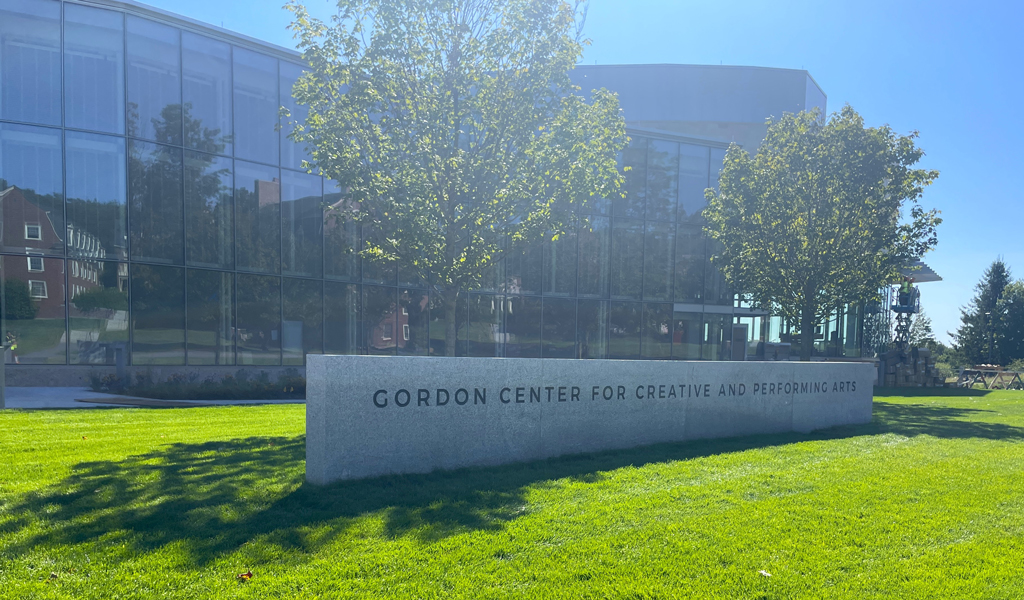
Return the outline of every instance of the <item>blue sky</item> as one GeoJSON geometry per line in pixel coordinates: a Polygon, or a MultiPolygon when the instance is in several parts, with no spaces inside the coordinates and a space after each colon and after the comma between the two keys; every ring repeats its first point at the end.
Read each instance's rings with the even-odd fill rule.
{"type": "MultiPolygon", "coordinates": [[[[1001,255],[1017,276],[1024,277],[1024,206],[1020,191],[1020,143],[1024,138],[1024,117],[1019,103],[1024,95],[1020,62],[1024,52],[1024,11],[1017,3],[980,0],[968,3],[945,0],[849,0],[834,2],[727,0],[692,2],[661,0],[592,0],[585,32],[594,41],[584,57],[585,64],[648,63],[730,64],[807,69],[827,94],[831,112],[849,102],[872,125],[890,124],[897,132],[920,131],[919,145],[928,153],[921,165],[941,171],[938,181],[926,191],[922,204],[942,210],[938,249],[924,258],[945,280],[922,286],[923,304],[941,341],[959,324],[959,307],[967,303],[985,267],[1001,255]]],[[[285,29],[291,15],[280,8],[282,0],[149,0],[151,5],[283,46],[294,47],[291,33],[285,29]]],[[[333,6],[325,0],[309,0],[310,12],[327,17],[333,6]]]]}

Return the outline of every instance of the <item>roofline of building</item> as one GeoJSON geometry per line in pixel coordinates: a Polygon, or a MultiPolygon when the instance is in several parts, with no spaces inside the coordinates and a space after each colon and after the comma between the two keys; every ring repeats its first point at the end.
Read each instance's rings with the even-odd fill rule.
{"type": "Polygon", "coordinates": [[[116,9],[137,16],[150,18],[169,23],[186,30],[228,41],[238,46],[265,53],[271,54],[279,58],[298,63],[303,62],[302,54],[298,51],[273,44],[242,34],[132,0],[63,0],[68,3],[116,9]]]}
{"type": "Polygon", "coordinates": [[[691,143],[724,149],[729,147],[734,142],[725,142],[720,139],[710,138],[679,133],[671,131],[633,126],[627,123],[626,130],[627,134],[632,134],[641,135],[645,137],[660,138],[677,142],[691,143]]]}

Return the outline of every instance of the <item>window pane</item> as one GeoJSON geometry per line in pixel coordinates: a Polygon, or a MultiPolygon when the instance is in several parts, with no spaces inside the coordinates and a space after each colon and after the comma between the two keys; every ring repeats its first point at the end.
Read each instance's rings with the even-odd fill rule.
{"type": "Polygon", "coordinates": [[[625,181],[623,189],[626,198],[615,198],[612,203],[613,215],[617,217],[643,218],[646,188],[646,172],[647,138],[632,138],[628,147],[622,151],[621,163],[625,181]]]}
{"type": "Polygon", "coordinates": [[[677,212],[678,221],[692,221],[698,217],[700,212],[706,204],[704,193],[708,187],[709,157],[709,147],[686,144],[680,144],[680,163],[679,208],[677,212]]]}
{"type": "Polygon", "coordinates": [[[511,296],[506,298],[505,306],[507,310],[505,336],[506,346],[506,357],[538,358],[542,357],[542,303],[540,298],[534,297],[517,297],[511,296]]]}
{"type": "Polygon", "coordinates": [[[483,357],[497,357],[502,356],[502,343],[505,336],[503,332],[503,305],[504,297],[495,295],[473,294],[468,297],[469,319],[469,324],[466,336],[468,343],[468,356],[483,357]]]}
{"type": "Polygon", "coordinates": [[[280,230],[281,222],[279,169],[235,161],[235,215],[236,229],[235,236],[237,269],[242,270],[271,273],[278,273],[280,268],[280,230]]]}
{"type": "Polygon", "coordinates": [[[127,263],[82,259],[68,259],[68,284],[71,298],[69,331],[71,364],[94,364],[117,365],[117,353],[124,353],[124,364],[128,364],[129,284],[127,263]]]}
{"type": "Polygon", "coordinates": [[[129,205],[131,225],[131,253],[132,259],[173,264],[184,264],[184,246],[183,242],[182,149],[139,141],[130,141],[129,146],[129,205]]]}
{"type": "Polygon", "coordinates": [[[673,316],[673,336],[672,355],[674,359],[689,360],[699,360],[701,356],[702,324],[702,313],[675,312],[673,316]]]}
{"type": "Polygon", "coordinates": [[[231,51],[229,44],[182,31],[183,81],[183,102],[186,118],[185,146],[206,152],[230,155],[232,151],[231,136],[231,51]]]}
{"type": "Polygon", "coordinates": [[[440,296],[431,294],[429,311],[430,323],[429,327],[430,343],[430,356],[446,356],[446,330],[451,318],[454,323],[456,335],[456,343],[455,356],[467,356],[467,334],[468,302],[466,294],[462,294],[458,298],[454,316],[450,314],[440,296]]]}
{"type": "Polygon", "coordinates": [[[714,305],[727,305],[731,306],[733,303],[733,295],[729,289],[721,272],[711,261],[711,256],[718,243],[708,238],[707,243],[708,258],[705,265],[704,303],[714,305]]]}
{"type": "Polygon", "coordinates": [[[363,285],[362,322],[362,343],[361,354],[376,355],[395,355],[397,346],[396,330],[397,318],[397,288],[363,285]]]}
{"type": "Polygon", "coordinates": [[[124,86],[124,34],[123,15],[118,12],[65,3],[64,103],[66,127],[124,134],[125,109],[124,86]]]}
{"type": "Polygon", "coordinates": [[[283,254],[283,269],[285,274],[312,277],[321,277],[323,264],[323,241],[322,179],[318,176],[288,171],[282,172],[283,254]]]}
{"type": "Polygon", "coordinates": [[[595,300],[580,300],[577,305],[579,357],[585,359],[602,359],[608,357],[608,332],[609,324],[608,319],[609,315],[608,302],[595,300]]]}
{"type": "Polygon", "coordinates": [[[239,365],[281,365],[281,342],[279,332],[281,316],[281,282],[280,277],[240,274],[237,277],[237,361],[239,365]]]}
{"type": "Polygon", "coordinates": [[[189,269],[187,275],[188,365],[231,365],[235,364],[234,347],[234,301],[233,274],[225,272],[189,269]]]}
{"type": "Polygon", "coordinates": [[[360,281],[358,248],[359,238],[359,227],[347,213],[347,208],[336,182],[327,179],[324,199],[328,209],[325,215],[324,227],[325,261],[325,278],[353,281],[360,281]]]}
{"type": "Polygon", "coordinates": [[[231,269],[234,265],[233,256],[233,184],[232,161],[227,158],[185,150],[184,171],[184,188],[186,228],[186,258],[189,265],[231,269]]]}
{"type": "Polygon", "coordinates": [[[702,358],[706,360],[727,360],[726,340],[729,340],[731,333],[731,315],[704,313],[704,336],[702,354],[702,358]]]}
{"type": "Polygon", "coordinates": [[[133,16],[127,15],[128,135],[181,146],[182,128],[181,100],[180,37],[178,29],[133,16]]]}
{"type": "Polygon", "coordinates": [[[65,135],[66,153],[67,200],[66,204],[68,255],[85,258],[127,260],[126,152],[124,138],[68,131],[65,135]]]}
{"type": "Polygon", "coordinates": [[[673,308],[672,304],[645,303],[643,316],[642,351],[642,358],[649,359],[667,359],[671,358],[672,338],[672,318],[673,308]]]}
{"type": "Polygon", "coordinates": [[[64,251],[63,185],[60,130],[54,129],[0,123],[0,199],[2,203],[2,248],[5,252],[54,254],[61,255],[64,251]]]}
{"type": "Polygon", "coordinates": [[[181,268],[132,264],[131,272],[132,365],[185,365],[185,270],[181,268]]]}
{"type": "Polygon", "coordinates": [[[248,160],[277,165],[279,157],[278,112],[279,108],[277,59],[236,47],[233,49],[234,69],[234,137],[236,156],[248,160]]]}
{"type": "Polygon", "coordinates": [[[675,281],[674,288],[674,297],[677,302],[687,302],[698,303],[702,301],[703,294],[705,259],[705,239],[700,228],[680,225],[676,236],[675,281]]]}
{"type": "Polygon", "coordinates": [[[642,221],[618,219],[613,222],[610,274],[611,294],[612,298],[640,298],[642,289],[643,270],[643,257],[644,225],[642,221]]]}
{"type": "Polygon", "coordinates": [[[0,118],[12,120],[54,125],[61,125],[60,72],[60,3],[52,0],[36,0],[28,2],[3,2],[0,6],[0,118]]]}
{"type": "Polygon", "coordinates": [[[646,220],[673,220],[676,212],[676,200],[678,195],[679,173],[679,143],[660,140],[650,140],[649,144],[648,157],[646,203],[646,220]]]}
{"type": "Polygon", "coordinates": [[[543,243],[533,243],[517,249],[510,248],[506,260],[507,292],[515,294],[541,294],[542,285],[543,243]]]}
{"type": "Polygon", "coordinates": [[[573,231],[559,236],[557,240],[549,241],[544,244],[544,262],[543,266],[544,286],[544,294],[556,296],[576,296],[577,242],[577,234],[573,231]]]}
{"type": "Polygon", "coordinates": [[[673,249],[674,226],[670,223],[648,222],[646,225],[644,259],[643,283],[644,287],[644,299],[670,300],[672,296],[672,277],[674,264],[673,249]]]}
{"type": "Polygon", "coordinates": [[[579,231],[579,260],[578,293],[581,296],[607,297],[609,288],[610,260],[611,241],[610,236],[610,218],[593,216],[586,218],[579,231]]]}
{"type": "Polygon", "coordinates": [[[719,188],[719,177],[724,164],[726,149],[720,148],[712,148],[710,151],[710,161],[711,165],[710,176],[710,187],[713,187],[717,192],[719,188]]]}
{"type": "Polygon", "coordinates": [[[428,310],[429,302],[427,292],[419,290],[401,290],[399,298],[400,309],[398,319],[398,355],[427,355],[429,343],[428,332],[429,314],[428,310]]]}
{"type": "Polygon", "coordinates": [[[324,303],[325,303],[324,348],[326,354],[341,354],[350,355],[358,353],[358,286],[354,284],[345,284],[333,282],[325,282],[324,303]]]}
{"type": "Polygon", "coordinates": [[[280,105],[286,108],[291,116],[283,118],[281,143],[282,149],[282,166],[298,169],[302,169],[302,161],[311,159],[306,150],[305,144],[298,144],[288,137],[293,131],[296,125],[304,127],[306,118],[308,114],[308,107],[297,102],[293,96],[293,87],[298,78],[302,76],[304,69],[292,63],[280,62],[280,105]]]}
{"type": "MultiPolygon", "coordinates": [[[[397,271],[395,263],[364,257],[361,262],[362,278],[364,282],[388,285],[395,285],[397,281],[397,271]]],[[[382,235],[380,231],[371,225],[363,225],[361,229],[363,241],[359,248],[365,249],[369,243],[378,244],[382,235]]]]}
{"type": "Polygon", "coordinates": [[[0,265],[0,274],[3,278],[3,314],[6,343],[16,345],[7,353],[7,362],[17,364],[66,364],[66,341],[64,259],[16,256],[4,256],[0,265]]]}
{"type": "Polygon", "coordinates": [[[640,355],[640,341],[642,312],[640,302],[611,302],[609,316],[609,347],[608,358],[615,359],[637,359],[640,355]]]}
{"type": "Polygon", "coordinates": [[[319,354],[323,352],[323,294],[322,282],[313,280],[285,278],[283,291],[284,315],[282,330],[283,365],[304,365],[306,354],[319,354]]]}
{"type": "Polygon", "coordinates": [[[543,305],[543,357],[548,358],[576,358],[576,300],[566,298],[545,298],[543,305]]]}

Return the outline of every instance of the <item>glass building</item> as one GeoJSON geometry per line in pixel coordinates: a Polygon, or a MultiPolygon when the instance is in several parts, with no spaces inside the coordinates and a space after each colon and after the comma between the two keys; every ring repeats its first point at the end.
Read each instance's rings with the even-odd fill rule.
{"type": "MultiPolygon", "coordinates": [[[[574,358],[741,359],[747,342],[785,337],[785,324],[743,306],[708,260],[712,249],[699,218],[705,188],[714,185],[728,142],[751,140],[775,106],[732,109],[734,115],[659,115],[622,96],[632,142],[623,155],[628,192],[624,201],[590,203],[575,231],[506,258],[481,289],[467,291],[455,315],[446,315],[424,286],[396,269],[361,261],[353,253],[372,232],[343,221],[324,219],[324,207],[341,201],[337,184],[302,170],[305,150],[287,138],[290,122],[281,122],[282,106],[298,121],[305,117],[290,95],[303,66],[296,53],[128,1],[0,0],[0,274],[4,334],[17,348],[6,353],[7,362],[23,365],[254,366],[302,366],[308,353],[445,355],[444,326],[450,318],[458,324],[458,355],[574,358]]],[[[779,111],[824,105],[824,96],[804,71],[758,70],[776,79],[760,84],[737,70],[748,86],[786,89],[779,111]]],[[[578,68],[583,88],[638,89],[627,82],[588,82],[620,74],[643,79],[645,67],[578,68]]],[[[836,326],[843,348],[859,315],[837,314],[836,326]]],[[[670,112],[681,110],[667,91],[660,92],[670,112]]],[[[648,73],[649,85],[662,85],[664,74],[648,73]]]]}

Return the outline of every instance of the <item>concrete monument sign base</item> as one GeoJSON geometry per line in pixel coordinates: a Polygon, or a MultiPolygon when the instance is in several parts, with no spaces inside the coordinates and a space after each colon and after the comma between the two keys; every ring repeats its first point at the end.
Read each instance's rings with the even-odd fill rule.
{"type": "Polygon", "coordinates": [[[495,465],[577,453],[628,448],[656,443],[793,431],[804,432],[840,425],[868,423],[871,419],[874,366],[864,363],[711,362],[461,358],[332,356],[307,356],[307,480],[314,484],[400,473],[419,473],[477,465],[495,465]]]}

